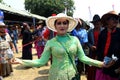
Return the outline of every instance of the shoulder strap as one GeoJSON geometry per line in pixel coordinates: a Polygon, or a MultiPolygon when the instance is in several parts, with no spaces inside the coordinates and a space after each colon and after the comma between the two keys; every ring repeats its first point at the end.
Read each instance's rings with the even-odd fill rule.
{"type": "Polygon", "coordinates": [[[74,64],[72,59],[69,53],[63,44],[56,38],[56,39],[62,46],[68,55],[69,58],[77,74],[77,72],[78,72],[76,67],[75,64],[74,64]]]}

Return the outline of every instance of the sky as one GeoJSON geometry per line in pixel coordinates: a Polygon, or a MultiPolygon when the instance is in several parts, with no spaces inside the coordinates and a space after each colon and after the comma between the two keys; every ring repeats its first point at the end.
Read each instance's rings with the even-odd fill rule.
{"type": "MultiPolygon", "coordinates": [[[[74,3],[75,9],[73,17],[78,18],[82,18],[84,20],[91,21],[94,15],[96,14],[100,15],[100,17],[104,14],[112,10],[115,10],[118,14],[120,11],[120,0],[74,0],[75,5],[74,3]]],[[[24,0],[3,0],[5,3],[9,5],[13,8],[20,10],[25,10],[24,7],[24,0]]]]}
{"type": "Polygon", "coordinates": [[[11,6],[13,8],[20,10],[25,10],[24,5],[24,0],[3,0],[6,4],[11,6]]]}
{"type": "Polygon", "coordinates": [[[75,1],[75,5],[76,9],[74,13],[74,17],[77,17],[82,18],[86,20],[92,20],[92,19],[95,14],[99,14],[100,16],[100,17],[104,14],[112,10],[115,10],[118,14],[120,11],[120,0],[73,0],[75,1]]]}

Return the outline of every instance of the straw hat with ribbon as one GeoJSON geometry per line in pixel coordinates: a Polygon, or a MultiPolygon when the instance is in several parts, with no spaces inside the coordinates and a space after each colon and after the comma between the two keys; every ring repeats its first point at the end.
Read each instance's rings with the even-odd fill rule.
{"type": "Polygon", "coordinates": [[[120,18],[120,14],[119,16],[115,11],[111,11],[105,14],[101,17],[101,21],[104,26],[108,24],[106,23],[109,18],[114,17],[119,19],[120,18]]]}
{"type": "Polygon", "coordinates": [[[71,17],[66,15],[67,14],[61,13],[57,14],[56,16],[52,16],[47,18],[46,23],[47,27],[51,30],[57,32],[55,28],[55,22],[57,19],[61,19],[61,18],[65,19],[69,21],[69,26],[67,31],[69,32],[73,30],[76,26],[78,22],[78,21],[71,17]]]}

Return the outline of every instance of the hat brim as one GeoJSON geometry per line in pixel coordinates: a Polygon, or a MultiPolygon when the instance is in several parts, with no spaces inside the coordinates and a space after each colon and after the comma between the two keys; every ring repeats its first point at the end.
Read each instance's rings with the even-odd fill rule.
{"type": "Polygon", "coordinates": [[[119,19],[120,16],[119,15],[111,14],[106,14],[102,16],[101,20],[105,20],[108,19],[108,18],[113,16],[114,17],[118,17],[119,19]]]}
{"type": "Polygon", "coordinates": [[[104,14],[101,19],[102,24],[105,25],[106,25],[106,21],[111,17],[113,16],[114,17],[120,18],[120,16],[115,14],[111,14],[107,13],[108,14],[104,14]]]}
{"type": "Polygon", "coordinates": [[[101,19],[94,21],[90,21],[90,23],[94,23],[102,20],[101,19]]]}
{"type": "Polygon", "coordinates": [[[50,16],[52,17],[49,17],[46,21],[47,27],[51,30],[57,32],[55,28],[55,25],[54,24],[57,19],[62,19],[60,18],[65,19],[69,21],[69,26],[67,32],[71,32],[76,26],[78,22],[78,21],[73,18],[68,16],[64,17],[50,16]]]}
{"type": "Polygon", "coordinates": [[[0,24],[0,28],[3,27],[1,28],[5,27],[6,28],[7,27],[3,22],[1,23],[0,24]]]}

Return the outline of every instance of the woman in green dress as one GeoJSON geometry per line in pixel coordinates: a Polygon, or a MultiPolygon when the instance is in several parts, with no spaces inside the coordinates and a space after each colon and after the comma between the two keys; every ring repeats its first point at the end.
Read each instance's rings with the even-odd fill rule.
{"type": "Polygon", "coordinates": [[[48,80],[71,80],[75,75],[76,71],[74,67],[73,66],[74,60],[75,62],[75,57],[78,56],[80,61],[86,64],[95,66],[99,67],[103,67],[104,65],[104,63],[96,60],[94,60],[86,56],[85,55],[81,45],[79,41],[76,37],[72,36],[70,36],[68,32],[72,31],[76,26],[77,25],[77,21],[73,18],[62,13],[57,14],[59,15],[49,17],[46,21],[47,27],[51,30],[57,32],[57,36],[53,38],[50,40],[48,40],[45,46],[45,48],[40,59],[32,60],[23,60],[18,62],[24,65],[24,66],[33,67],[39,67],[44,65],[48,62],[51,55],[52,55],[52,63],[49,72],[49,76],[48,80]],[[62,48],[64,47],[60,44],[62,44],[66,47],[64,48],[62,48]],[[71,59],[70,59],[68,55],[69,55],[71,56],[71,59]],[[69,54],[67,54],[67,52],[65,51],[67,50],[69,54]],[[71,61],[72,59],[73,63],[71,61]],[[65,49],[66,48],[66,50],[65,49]]]}

